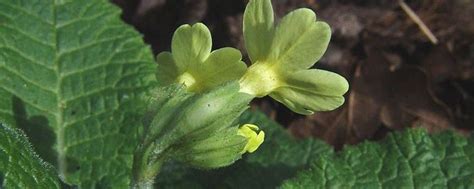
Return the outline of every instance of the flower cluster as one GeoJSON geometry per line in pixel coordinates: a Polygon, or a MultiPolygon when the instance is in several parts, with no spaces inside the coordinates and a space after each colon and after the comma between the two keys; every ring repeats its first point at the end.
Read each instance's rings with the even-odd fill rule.
{"type": "MultiPolygon", "coordinates": [[[[246,49],[250,59],[249,67],[243,62],[240,51],[229,47],[218,49],[211,52],[212,46],[212,41],[209,29],[204,24],[184,25],[180,27],[173,34],[171,52],[162,52],[157,56],[158,66],[157,77],[160,84],[164,86],[176,83],[184,85],[188,91],[198,94],[204,94],[224,86],[228,83],[238,81],[238,93],[248,95],[250,99],[260,97],[269,96],[281,103],[296,113],[307,115],[319,111],[333,110],[344,103],[344,95],[348,89],[348,82],[341,76],[335,73],[318,69],[311,68],[322,56],[326,50],[330,40],[331,34],[330,28],[325,22],[317,21],[315,13],[311,9],[302,8],[291,12],[282,18],[279,24],[274,24],[274,14],[270,0],[250,0],[245,11],[243,21],[243,31],[246,49]]],[[[246,124],[239,128],[227,130],[225,136],[220,132],[216,132],[200,142],[195,142],[188,146],[184,145],[188,151],[182,151],[184,156],[193,164],[209,167],[222,166],[234,160],[227,160],[223,163],[208,165],[210,161],[203,160],[208,158],[225,156],[232,157],[248,152],[254,152],[263,142],[265,134],[256,125],[246,124]],[[239,146],[238,152],[234,150],[230,151],[223,148],[234,146],[227,140],[220,139],[237,136],[245,138],[245,145],[239,146]],[[197,155],[192,157],[184,155],[190,151],[195,151],[197,155]],[[203,155],[200,150],[216,153],[213,155],[203,155]],[[228,152],[233,154],[224,154],[220,152],[228,152]]]]}

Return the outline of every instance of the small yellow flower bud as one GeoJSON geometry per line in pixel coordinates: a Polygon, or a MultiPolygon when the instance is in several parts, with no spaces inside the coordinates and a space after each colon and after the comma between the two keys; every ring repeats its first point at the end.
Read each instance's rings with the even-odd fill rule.
{"type": "Polygon", "coordinates": [[[247,138],[248,139],[247,143],[241,153],[247,153],[245,152],[251,153],[257,150],[259,146],[263,143],[265,135],[264,131],[259,131],[259,130],[258,126],[251,124],[246,124],[242,126],[238,129],[238,134],[247,138]]]}

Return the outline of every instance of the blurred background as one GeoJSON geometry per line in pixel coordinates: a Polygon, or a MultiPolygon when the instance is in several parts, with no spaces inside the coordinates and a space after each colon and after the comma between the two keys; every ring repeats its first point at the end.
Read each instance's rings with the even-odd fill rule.
{"type": "MultiPolygon", "coordinates": [[[[304,7],[314,10],[319,19],[328,22],[334,32],[327,53],[314,67],[333,71],[343,75],[350,82],[350,90],[346,95],[346,104],[334,111],[317,113],[310,116],[297,115],[273,100],[264,98],[255,101],[252,108],[262,110],[273,119],[284,125],[297,137],[318,137],[340,149],[344,144],[353,144],[366,140],[377,140],[383,138],[388,132],[411,127],[422,127],[431,132],[437,132],[449,129],[466,134],[474,129],[474,21],[474,0],[468,0],[279,0],[272,0],[277,21],[291,10],[304,7]]],[[[243,52],[245,61],[249,62],[245,53],[242,32],[242,15],[248,0],[112,0],[123,9],[123,20],[132,25],[143,34],[146,42],[150,44],[155,54],[170,49],[171,38],[174,31],[180,24],[202,22],[210,28],[213,39],[213,49],[228,46],[238,48],[243,52]]]]}

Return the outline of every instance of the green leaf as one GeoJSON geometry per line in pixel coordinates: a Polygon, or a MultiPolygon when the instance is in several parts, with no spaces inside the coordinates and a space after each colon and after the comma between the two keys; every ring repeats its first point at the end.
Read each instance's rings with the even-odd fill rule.
{"type": "Polygon", "coordinates": [[[474,147],[474,136],[467,139],[451,132],[430,136],[424,130],[409,130],[390,134],[380,143],[366,142],[357,146],[346,147],[341,153],[330,155],[322,155],[314,161],[309,170],[299,173],[297,177],[284,183],[282,187],[287,189],[300,188],[472,188],[474,184],[474,147]]]}
{"type": "Polygon", "coordinates": [[[332,110],[340,106],[344,103],[344,97],[339,94],[347,93],[349,86],[346,80],[341,76],[332,72],[316,69],[312,69],[306,70],[299,71],[288,77],[284,85],[270,94],[271,97],[284,104],[293,111],[305,115],[314,113],[314,111],[325,111],[332,110]],[[307,100],[311,98],[311,102],[307,100]]]}
{"type": "Polygon", "coordinates": [[[252,112],[248,111],[241,117],[240,124],[244,124],[249,123],[257,125],[265,132],[265,140],[255,153],[248,154],[243,159],[228,167],[211,171],[197,170],[178,163],[170,163],[165,165],[158,177],[156,185],[159,188],[261,188],[274,188],[280,185],[283,181],[296,175],[296,171],[305,169],[312,160],[322,154],[329,154],[333,153],[330,146],[321,141],[311,139],[299,140],[292,137],[278,124],[267,118],[262,112],[252,112]]]}
{"type": "Polygon", "coordinates": [[[22,128],[34,143],[36,149],[45,148],[38,153],[55,165],[61,175],[68,183],[78,185],[83,188],[128,188],[133,151],[136,144],[136,131],[145,108],[143,96],[156,82],[154,76],[155,68],[152,52],[143,42],[142,37],[131,27],[124,24],[120,19],[120,10],[105,0],[1,0],[0,5],[0,73],[3,77],[0,81],[0,119],[14,127],[22,128]]]}
{"type": "Polygon", "coordinates": [[[244,13],[243,24],[243,29],[245,44],[247,51],[252,62],[257,62],[257,61],[266,59],[269,53],[273,38],[274,32],[274,21],[273,10],[271,0],[250,0],[246,8],[244,13]]]}
{"type": "Polygon", "coordinates": [[[242,57],[240,51],[227,47],[216,50],[211,53],[212,40],[209,29],[203,23],[198,23],[191,26],[186,24],[179,27],[173,35],[171,52],[162,52],[157,57],[158,67],[157,74],[157,78],[161,86],[165,86],[175,83],[180,83],[186,85],[191,92],[205,92],[217,87],[222,84],[230,81],[239,79],[243,75],[246,70],[246,64],[241,61],[242,57]]]}
{"type": "Polygon", "coordinates": [[[52,189],[54,188],[59,189],[60,187],[57,176],[52,166],[44,162],[34,152],[25,135],[18,129],[12,129],[0,124],[0,188],[4,187],[12,189],[17,187],[18,189],[25,188],[52,189]]]}

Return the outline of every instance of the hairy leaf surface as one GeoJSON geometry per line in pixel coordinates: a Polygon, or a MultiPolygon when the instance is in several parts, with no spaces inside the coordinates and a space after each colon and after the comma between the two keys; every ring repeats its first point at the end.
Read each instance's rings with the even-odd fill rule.
{"type": "Polygon", "coordinates": [[[61,175],[68,183],[80,185],[85,188],[124,188],[128,186],[131,162],[131,154],[136,143],[134,139],[139,120],[143,112],[143,93],[155,84],[154,74],[155,68],[151,51],[144,44],[139,34],[120,20],[120,10],[104,0],[0,0],[0,119],[9,125],[23,129],[30,138],[41,157],[55,165],[61,175]]]}
{"type": "Polygon", "coordinates": [[[0,188],[4,187],[7,188],[19,188],[60,189],[57,176],[52,166],[44,162],[34,153],[28,140],[24,134],[18,129],[10,128],[0,124],[0,188]]]}
{"type": "Polygon", "coordinates": [[[345,148],[341,153],[330,155],[322,155],[313,162],[309,170],[299,173],[297,177],[286,182],[282,187],[286,189],[303,188],[472,188],[474,184],[474,136],[467,139],[450,132],[429,136],[424,130],[409,130],[388,135],[381,143],[368,142],[355,146],[345,148]]]}

